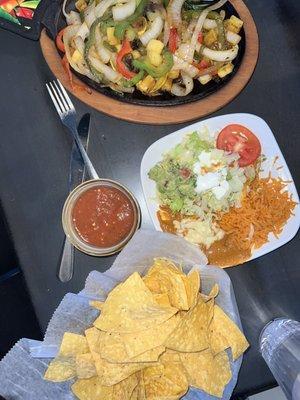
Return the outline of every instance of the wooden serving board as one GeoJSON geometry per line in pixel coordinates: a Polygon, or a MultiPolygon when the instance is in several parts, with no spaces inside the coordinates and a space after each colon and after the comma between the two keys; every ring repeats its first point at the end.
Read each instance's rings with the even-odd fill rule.
{"type": "Polygon", "coordinates": [[[242,0],[231,0],[231,2],[241,18],[244,22],[244,27],[246,40],[245,53],[241,65],[233,78],[222,88],[216,92],[198,101],[182,105],[159,107],[143,106],[131,104],[119,101],[104,95],[90,88],[73,75],[75,86],[75,90],[72,89],[62,65],[61,60],[54,43],[43,30],[40,41],[42,52],[47,63],[53,73],[73,95],[88,105],[106,114],[114,117],[132,122],[162,125],[180,123],[197,119],[212,113],[226,105],[236,97],[243,89],[250,79],[253,73],[258,59],[259,47],[258,33],[253,19],[249,10],[242,0]]]}

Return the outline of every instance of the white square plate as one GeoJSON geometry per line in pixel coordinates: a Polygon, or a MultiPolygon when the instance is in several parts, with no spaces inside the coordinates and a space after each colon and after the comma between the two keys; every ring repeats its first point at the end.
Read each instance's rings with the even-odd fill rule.
{"type": "MultiPolygon", "coordinates": [[[[291,181],[287,187],[289,192],[292,193],[293,200],[299,203],[299,197],[292,177],[284,158],[273,134],[270,128],[264,120],[257,116],[251,114],[241,113],[236,113],[210,118],[200,122],[195,123],[172,133],[160,139],[151,145],[144,154],[141,165],[141,179],[145,200],[152,220],[156,230],[162,231],[157,217],[157,213],[159,206],[156,200],[156,183],[148,178],[148,172],[156,163],[160,161],[165,153],[182,141],[183,137],[188,133],[199,130],[201,126],[206,125],[210,131],[214,132],[218,131],[227,125],[235,123],[243,125],[250,129],[260,140],[262,148],[262,152],[267,158],[262,167],[266,174],[271,170],[273,176],[279,176],[284,180],[291,181]],[[275,166],[273,167],[275,157],[278,157],[275,166]],[[275,168],[280,166],[282,168],[278,170],[275,168]]],[[[294,210],[294,215],[288,221],[278,239],[271,235],[269,237],[269,242],[253,252],[250,259],[254,259],[272,251],[290,241],[296,234],[300,225],[300,208],[298,204],[294,210]]]]}

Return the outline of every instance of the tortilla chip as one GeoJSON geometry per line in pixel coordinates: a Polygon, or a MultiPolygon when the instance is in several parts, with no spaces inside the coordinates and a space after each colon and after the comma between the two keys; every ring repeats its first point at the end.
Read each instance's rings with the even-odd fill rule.
{"type": "Polygon", "coordinates": [[[159,294],[154,294],[153,296],[156,301],[160,306],[165,307],[171,307],[171,306],[168,294],[166,293],[163,293],[159,294]]]}
{"type": "Polygon", "coordinates": [[[130,400],[139,400],[139,388],[140,387],[136,386],[132,393],[132,396],[131,394],[130,400]]]}
{"type": "Polygon", "coordinates": [[[94,327],[93,327],[86,330],[85,333],[89,348],[94,361],[96,371],[98,375],[98,376],[102,376],[102,359],[100,355],[101,344],[102,336],[102,332],[96,328],[94,327]]]}
{"type": "Polygon", "coordinates": [[[228,356],[225,351],[214,356],[211,351],[208,349],[204,351],[191,353],[180,353],[180,357],[188,376],[189,385],[200,389],[211,395],[218,397],[222,397],[224,389],[231,378],[231,370],[228,356]]]}
{"type": "Polygon", "coordinates": [[[212,299],[217,297],[219,293],[219,285],[217,284],[215,284],[212,288],[209,294],[207,295],[206,295],[202,293],[201,294],[202,299],[207,302],[208,301],[212,299]]]}
{"type": "Polygon", "coordinates": [[[84,336],[68,332],[66,332],[63,337],[60,347],[58,355],[49,365],[44,377],[45,379],[57,382],[61,382],[72,378],[76,376],[75,356],[89,352],[89,349],[86,338],[84,336]]]}
{"type": "Polygon", "coordinates": [[[95,308],[101,311],[103,307],[104,303],[105,302],[95,300],[91,300],[90,302],[89,300],[89,304],[90,306],[95,308]]]}
{"type": "Polygon", "coordinates": [[[143,375],[145,387],[146,399],[178,399],[186,393],[188,389],[188,382],[185,371],[180,358],[177,354],[164,353],[160,360],[159,364],[155,366],[147,368],[143,371],[143,375]]]}
{"type": "Polygon", "coordinates": [[[209,332],[209,328],[213,319],[214,313],[214,308],[215,302],[214,298],[211,298],[210,300],[206,302],[208,310],[208,338],[210,337],[209,332]]]}
{"type": "Polygon", "coordinates": [[[189,310],[188,296],[185,283],[187,279],[184,273],[181,272],[171,261],[164,259],[155,259],[154,265],[150,269],[147,275],[143,279],[146,285],[151,291],[153,293],[159,294],[164,293],[168,294],[171,305],[179,310],[189,310]]]}
{"type": "Polygon", "coordinates": [[[130,400],[134,391],[138,384],[138,380],[135,374],[134,374],[117,384],[117,385],[113,386],[113,391],[112,400],[130,400]]]}
{"type": "Polygon", "coordinates": [[[168,337],[177,327],[181,319],[180,315],[176,314],[168,320],[161,324],[153,327],[146,331],[135,333],[122,334],[121,336],[127,353],[130,358],[132,358],[144,353],[149,350],[163,345],[168,337]]]}
{"type": "Polygon", "coordinates": [[[101,341],[101,331],[94,327],[90,328],[85,331],[85,335],[88,345],[89,350],[91,353],[95,352],[100,353],[101,341]]]}
{"type": "Polygon", "coordinates": [[[149,350],[132,358],[129,357],[122,339],[122,335],[117,333],[104,333],[102,340],[100,352],[101,353],[101,357],[110,362],[115,363],[120,363],[143,362],[152,362],[157,361],[160,354],[164,352],[165,348],[163,345],[159,346],[149,350]]]}
{"type": "Polygon", "coordinates": [[[85,354],[80,354],[76,356],[75,360],[76,370],[76,374],[79,379],[87,379],[97,375],[94,360],[91,353],[87,353],[85,354]]]}
{"type": "Polygon", "coordinates": [[[210,327],[210,345],[214,355],[230,347],[231,348],[233,360],[235,360],[242,355],[249,346],[249,344],[244,335],[240,330],[236,324],[229,318],[219,306],[215,305],[214,308],[214,315],[210,327]]]}
{"type": "Polygon", "coordinates": [[[114,385],[122,381],[130,376],[135,373],[149,366],[157,364],[155,363],[114,363],[110,363],[105,360],[100,358],[95,363],[98,375],[101,377],[101,381],[103,385],[110,386],[114,385]]]}
{"type": "Polygon", "coordinates": [[[116,384],[130,376],[136,372],[141,370],[146,367],[150,365],[156,364],[147,362],[145,363],[140,362],[122,363],[112,363],[102,358],[100,354],[102,345],[103,338],[105,337],[105,332],[101,331],[96,328],[90,328],[85,331],[86,336],[92,356],[94,360],[97,373],[101,380],[101,385],[111,386],[116,384]]]}
{"type": "Polygon", "coordinates": [[[83,354],[89,352],[89,349],[86,338],[84,336],[68,332],[66,332],[63,337],[60,347],[59,351],[59,355],[62,356],[66,357],[75,356],[78,354],[83,354]]]}
{"type": "Polygon", "coordinates": [[[75,377],[76,376],[76,372],[74,358],[72,357],[64,357],[58,356],[58,357],[51,361],[44,375],[44,379],[49,381],[56,382],[62,382],[70,379],[75,377]]]}
{"type": "Polygon", "coordinates": [[[185,275],[182,270],[182,268],[180,265],[176,265],[173,261],[167,258],[159,257],[158,258],[154,258],[154,261],[153,266],[150,267],[147,274],[145,276],[150,275],[154,272],[160,269],[165,269],[169,271],[171,272],[169,273],[176,273],[176,274],[184,276],[185,275]]]}
{"type": "Polygon", "coordinates": [[[219,285],[217,284],[215,284],[212,288],[209,294],[209,297],[212,298],[216,298],[218,296],[219,292],[219,285]]]}
{"type": "Polygon", "coordinates": [[[126,333],[143,331],[148,329],[155,325],[162,323],[172,317],[178,310],[171,307],[162,307],[158,305],[149,289],[146,286],[139,274],[135,272],[122,284],[113,289],[108,296],[100,316],[95,320],[94,325],[99,329],[104,331],[126,333]]]}
{"type": "Polygon", "coordinates": [[[80,400],[93,400],[97,399],[106,400],[112,400],[113,388],[111,387],[103,386],[99,377],[94,377],[89,379],[80,379],[75,382],[71,387],[71,389],[75,396],[80,400]]]}
{"type": "Polygon", "coordinates": [[[137,396],[138,400],[146,400],[145,385],[143,375],[143,371],[140,371],[136,373],[136,374],[138,381],[137,392],[137,396]]]}
{"type": "Polygon", "coordinates": [[[209,309],[209,305],[199,298],[196,306],[186,313],[177,327],[168,338],[165,343],[165,347],[181,352],[191,352],[200,351],[207,348],[209,346],[208,325],[210,316],[209,309]]]}
{"type": "Polygon", "coordinates": [[[200,276],[198,271],[197,270],[193,270],[187,275],[185,283],[188,296],[188,300],[189,308],[191,308],[195,306],[197,302],[198,295],[200,290],[200,276]]]}

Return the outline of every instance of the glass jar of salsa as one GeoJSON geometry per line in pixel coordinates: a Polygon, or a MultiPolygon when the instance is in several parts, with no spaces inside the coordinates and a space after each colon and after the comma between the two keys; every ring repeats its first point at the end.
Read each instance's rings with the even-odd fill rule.
{"type": "Polygon", "coordinates": [[[66,201],[63,209],[62,220],[64,230],[67,237],[74,246],[85,253],[96,256],[104,256],[116,253],[121,250],[130,239],[138,228],[140,223],[140,210],[137,201],[131,192],[123,186],[115,181],[105,179],[86,181],[77,187],[71,192],[66,201]]]}

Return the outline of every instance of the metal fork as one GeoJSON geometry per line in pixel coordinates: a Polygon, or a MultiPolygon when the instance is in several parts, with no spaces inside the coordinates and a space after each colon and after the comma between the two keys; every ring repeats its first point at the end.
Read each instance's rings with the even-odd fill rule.
{"type": "Polygon", "coordinates": [[[88,175],[93,179],[100,179],[86,152],[82,144],[78,134],[76,122],[76,112],[71,100],[61,82],[57,79],[56,81],[50,82],[46,85],[47,89],[62,122],[64,126],[68,128],[73,137],[78,148],[85,165],[88,175]]]}

